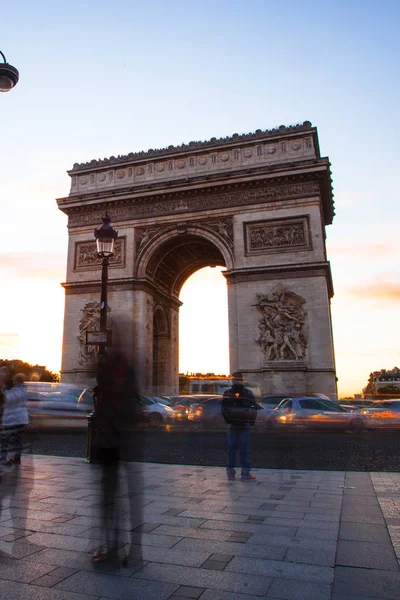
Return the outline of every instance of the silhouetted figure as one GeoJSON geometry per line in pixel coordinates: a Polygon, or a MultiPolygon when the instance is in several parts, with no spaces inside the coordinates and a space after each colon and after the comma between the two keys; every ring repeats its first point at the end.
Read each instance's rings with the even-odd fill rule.
{"type": "MultiPolygon", "coordinates": [[[[19,555],[15,549],[14,544],[30,545],[28,529],[26,525],[29,495],[33,486],[34,479],[33,470],[33,459],[30,455],[24,463],[24,474],[22,478],[18,459],[0,465],[0,520],[3,526],[12,528],[14,532],[8,536],[3,536],[0,542],[0,558],[9,558],[14,555],[19,559],[19,555]],[[24,501],[20,502],[22,497],[24,501]]],[[[20,424],[21,418],[24,422],[24,412],[19,410],[20,406],[18,400],[20,396],[19,392],[15,393],[11,377],[11,372],[6,368],[0,368],[0,425],[4,419],[7,424],[11,418],[20,424]]],[[[17,435],[16,443],[11,435],[7,425],[5,427],[1,426],[0,434],[1,438],[2,451],[6,458],[8,450],[15,452],[14,458],[19,456],[22,449],[22,439],[17,435]]],[[[18,382],[22,378],[17,378],[17,388],[18,382]]]]}
{"type": "Polygon", "coordinates": [[[95,390],[97,453],[97,462],[102,466],[102,495],[101,518],[104,535],[104,545],[93,554],[92,562],[96,563],[119,558],[125,564],[129,557],[141,559],[140,533],[131,531],[143,523],[141,498],[142,484],[140,465],[134,467],[123,463],[127,460],[142,460],[142,449],[136,433],[139,416],[139,401],[137,384],[133,365],[129,363],[118,333],[122,333],[114,324],[113,331],[114,344],[107,355],[99,356],[97,380],[98,384],[95,390]]]}
{"type": "Polygon", "coordinates": [[[250,428],[255,422],[257,411],[255,399],[253,393],[243,385],[243,374],[236,372],[232,374],[233,380],[233,385],[224,392],[224,396],[221,405],[222,414],[228,425],[228,457],[227,474],[229,480],[235,480],[236,470],[235,472],[237,450],[239,450],[241,469],[241,481],[253,481],[257,478],[250,473],[251,467],[249,460],[250,428]]]}

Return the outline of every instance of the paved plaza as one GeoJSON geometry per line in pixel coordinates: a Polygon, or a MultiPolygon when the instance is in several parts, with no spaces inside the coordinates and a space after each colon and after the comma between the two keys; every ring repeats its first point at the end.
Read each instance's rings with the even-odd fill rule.
{"type": "MultiPolygon", "coordinates": [[[[154,464],[130,464],[124,470],[133,480],[142,508],[133,523],[122,513],[121,518],[122,535],[133,528],[133,560],[124,568],[118,561],[96,565],[90,562],[92,552],[101,546],[104,536],[99,510],[101,497],[101,472],[99,466],[86,464],[82,459],[36,456],[26,456],[20,469],[15,466],[3,473],[1,485],[2,509],[0,527],[0,598],[10,600],[110,600],[155,600],[191,598],[205,600],[253,600],[260,597],[284,600],[324,600],[399,599],[400,595],[400,475],[389,473],[303,471],[256,469],[257,482],[228,482],[223,468],[154,464]]],[[[121,504],[128,510],[126,491],[119,491],[121,504]]]]}

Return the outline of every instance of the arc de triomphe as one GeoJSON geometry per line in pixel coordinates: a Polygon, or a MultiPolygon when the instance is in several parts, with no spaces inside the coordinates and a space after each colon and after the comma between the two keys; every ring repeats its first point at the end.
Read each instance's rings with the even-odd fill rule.
{"type": "Polygon", "coordinates": [[[107,211],[119,235],[109,271],[109,295],[110,317],[121,313],[130,319],[124,333],[137,368],[143,393],[178,393],[178,347],[180,291],[188,277],[204,266],[224,266],[228,293],[230,371],[241,370],[248,381],[259,382],[265,393],[322,393],[336,397],[336,382],[330,306],[333,288],[325,244],[325,226],[331,224],[334,216],[329,158],[320,156],[317,129],[307,121],[299,125],[199,142],[76,164],[70,172],[71,188],[69,197],[58,199],[58,208],[68,215],[69,242],[67,270],[62,368],[62,381],[86,383],[94,376],[95,348],[84,344],[84,331],[98,329],[101,270],[93,234],[107,211]]]}

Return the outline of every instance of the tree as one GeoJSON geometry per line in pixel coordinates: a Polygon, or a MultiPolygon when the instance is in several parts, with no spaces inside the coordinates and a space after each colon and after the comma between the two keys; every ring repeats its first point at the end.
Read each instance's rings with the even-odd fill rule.
{"type": "Polygon", "coordinates": [[[182,394],[189,380],[186,374],[179,374],[179,393],[182,394]]]}
{"type": "Polygon", "coordinates": [[[51,372],[44,367],[46,366],[32,365],[19,359],[9,360],[4,360],[0,359],[0,367],[7,366],[10,370],[12,374],[21,373],[25,375],[27,381],[59,382],[60,378],[58,373],[51,372]]]}

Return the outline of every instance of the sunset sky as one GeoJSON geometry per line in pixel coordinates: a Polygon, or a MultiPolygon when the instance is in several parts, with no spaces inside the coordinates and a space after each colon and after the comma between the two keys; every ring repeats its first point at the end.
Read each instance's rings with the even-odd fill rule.
{"type": "MultiPolygon", "coordinates": [[[[2,6],[0,49],[20,72],[20,82],[12,92],[0,95],[0,197],[1,207],[0,272],[2,281],[0,301],[0,353],[11,356],[14,343],[17,357],[56,370],[60,368],[64,296],[60,283],[66,279],[67,218],[57,209],[55,198],[68,195],[70,180],[66,172],[76,162],[251,131],[310,120],[318,129],[321,153],[331,157],[336,213],[333,225],[327,228],[327,246],[335,289],[332,314],[340,395],[360,392],[372,370],[400,365],[399,201],[399,34],[400,3],[396,0],[339,0],[329,3],[311,0],[192,1],[180,0],[140,2],[136,0],[92,1],[22,0],[2,6]]],[[[182,289],[180,370],[225,372],[229,370],[225,279],[217,268],[197,272],[182,289]]]]}

